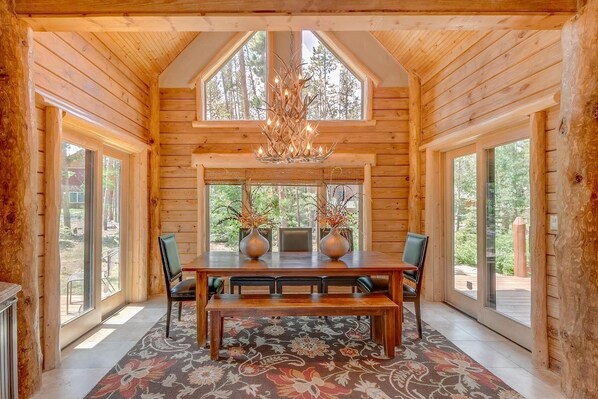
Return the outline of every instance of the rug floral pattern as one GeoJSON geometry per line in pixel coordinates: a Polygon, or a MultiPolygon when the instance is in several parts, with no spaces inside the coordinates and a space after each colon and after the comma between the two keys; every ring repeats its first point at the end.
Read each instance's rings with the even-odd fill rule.
{"type": "Polygon", "coordinates": [[[384,358],[383,348],[370,340],[367,318],[344,317],[314,318],[295,318],[227,319],[224,328],[225,335],[219,361],[210,360],[209,349],[198,349],[196,344],[195,319],[192,307],[186,307],[182,322],[173,321],[170,340],[165,338],[165,318],[158,322],[98,384],[86,398],[111,398],[170,399],[201,398],[323,399],[360,398],[382,399],[395,398],[421,399],[452,398],[507,399],[524,398],[499,379],[458,349],[443,336],[429,326],[424,325],[424,339],[418,339],[413,315],[406,311],[403,346],[392,360],[384,358]]]}

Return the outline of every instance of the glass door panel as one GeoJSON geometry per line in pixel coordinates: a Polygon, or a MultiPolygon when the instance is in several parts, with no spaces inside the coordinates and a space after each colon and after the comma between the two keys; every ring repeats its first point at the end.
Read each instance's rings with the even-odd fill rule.
{"type": "Polygon", "coordinates": [[[121,259],[123,253],[121,243],[122,233],[122,180],[123,176],[122,161],[119,159],[104,155],[103,157],[102,212],[102,248],[101,255],[102,259],[101,272],[101,296],[102,300],[121,291],[122,283],[121,279],[122,273],[122,264],[121,259]]]}
{"type": "Polygon", "coordinates": [[[476,153],[455,157],[452,162],[453,175],[452,180],[452,239],[453,290],[473,299],[477,299],[478,287],[477,234],[477,218],[476,153]]]}
{"type": "Polygon", "coordinates": [[[59,242],[60,264],[61,324],[65,324],[77,318],[95,307],[94,301],[93,254],[93,228],[94,152],[79,146],[64,142],[62,146],[62,193],[59,242]]]}
{"type": "Polygon", "coordinates": [[[531,314],[531,272],[529,261],[530,186],[529,167],[529,155],[530,151],[529,138],[494,147],[486,150],[486,231],[485,235],[486,277],[486,291],[485,306],[517,322],[529,327],[531,314]]]}

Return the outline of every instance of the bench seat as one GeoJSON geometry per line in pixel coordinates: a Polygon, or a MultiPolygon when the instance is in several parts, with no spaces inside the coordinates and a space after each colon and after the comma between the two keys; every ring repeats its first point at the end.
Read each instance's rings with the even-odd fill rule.
{"type": "Polygon", "coordinates": [[[283,295],[279,294],[271,295],[235,295],[229,294],[215,295],[207,302],[206,311],[211,312],[210,323],[211,334],[210,338],[211,356],[214,360],[218,359],[222,333],[222,320],[226,317],[262,317],[285,316],[373,316],[382,322],[384,343],[386,356],[393,358],[395,354],[396,332],[394,318],[399,306],[383,294],[366,294],[356,293],[354,294],[301,294],[283,295]]]}

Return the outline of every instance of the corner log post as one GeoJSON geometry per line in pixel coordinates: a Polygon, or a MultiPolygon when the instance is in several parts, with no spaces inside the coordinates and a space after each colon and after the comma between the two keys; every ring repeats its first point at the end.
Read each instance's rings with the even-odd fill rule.
{"type": "Polygon", "coordinates": [[[39,389],[41,382],[41,352],[39,326],[39,295],[36,251],[37,231],[36,233],[37,207],[36,202],[37,140],[34,135],[35,124],[32,112],[34,105],[33,77],[31,72],[33,63],[32,43],[32,32],[23,21],[18,20],[10,8],[12,2],[0,1],[0,103],[0,280],[21,285],[22,290],[18,297],[17,311],[19,394],[20,398],[28,398],[39,389]]]}
{"type": "Polygon", "coordinates": [[[152,295],[164,292],[164,281],[162,277],[161,266],[161,258],[158,243],[158,238],[161,233],[161,216],[160,173],[160,102],[159,81],[157,76],[151,79],[149,87],[149,98],[150,118],[149,131],[150,137],[149,142],[150,146],[149,165],[149,193],[150,197],[149,204],[149,269],[148,294],[152,295]]]}
{"type": "Polygon", "coordinates": [[[408,206],[408,228],[410,232],[421,233],[422,202],[421,189],[421,166],[420,162],[421,126],[421,83],[420,79],[417,75],[409,74],[409,183],[408,206]]]}
{"type": "Polygon", "coordinates": [[[560,218],[560,229],[555,245],[559,279],[560,315],[560,334],[563,357],[561,373],[561,385],[568,398],[577,399],[598,397],[598,52],[595,47],[598,42],[598,0],[589,0],[574,18],[564,26],[562,35],[563,57],[562,91],[559,130],[557,134],[557,151],[559,155],[558,174],[559,189],[557,199],[560,218]]]}

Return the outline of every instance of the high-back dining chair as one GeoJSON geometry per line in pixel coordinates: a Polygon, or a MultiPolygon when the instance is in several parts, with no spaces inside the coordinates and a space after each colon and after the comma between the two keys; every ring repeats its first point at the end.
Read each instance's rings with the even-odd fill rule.
{"type": "MultiPolygon", "coordinates": [[[[351,287],[353,292],[355,292],[357,287],[357,280],[359,276],[326,276],[322,278],[322,293],[328,293],[329,287],[336,286],[351,287]]],[[[349,249],[350,253],[354,249],[353,240],[353,230],[349,228],[340,228],[340,234],[348,240],[350,246],[349,249]]],[[[320,228],[320,239],[326,236],[330,232],[330,228],[320,228]]]]}
{"type": "MultiPolygon", "coordinates": [[[[166,337],[169,337],[171,312],[173,302],[179,302],[178,319],[180,322],[182,310],[182,302],[187,301],[195,301],[196,297],[196,282],[195,278],[183,279],[182,268],[174,234],[165,234],[158,237],[164,275],[168,302],[167,313],[166,337]],[[179,281],[173,286],[173,282],[179,281]]],[[[222,293],[224,288],[224,279],[217,277],[209,277],[208,281],[209,295],[222,293]]]]}
{"type": "MultiPolygon", "coordinates": [[[[313,248],[312,241],[312,228],[279,228],[279,248],[280,252],[311,252],[313,248]]],[[[305,276],[281,276],[276,279],[276,289],[277,293],[283,293],[283,286],[309,286],[312,293],[315,286],[318,292],[321,292],[321,277],[305,276]]]]}
{"type": "MultiPolygon", "coordinates": [[[[242,287],[247,286],[257,286],[261,287],[264,286],[268,287],[270,294],[275,293],[275,284],[276,280],[275,277],[265,276],[232,276],[229,281],[229,291],[232,295],[234,292],[234,287],[238,287],[238,293],[242,294],[242,287]]],[[[268,240],[270,245],[269,252],[272,252],[272,228],[260,228],[259,233],[268,240]]],[[[239,230],[239,242],[250,233],[250,229],[244,228],[239,230]]]]}
{"type": "MultiPolygon", "coordinates": [[[[423,280],[423,274],[428,243],[429,236],[408,232],[402,258],[403,262],[416,266],[417,270],[403,272],[404,278],[413,283],[414,287],[408,284],[403,284],[403,302],[413,302],[414,304],[419,337],[422,338],[422,330],[420,301],[421,287],[423,280]]],[[[367,293],[388,293],[388,279],[383,277],[373,277],[365,276],[358,278],[357,283],[360,290],[367,293]]]]}

